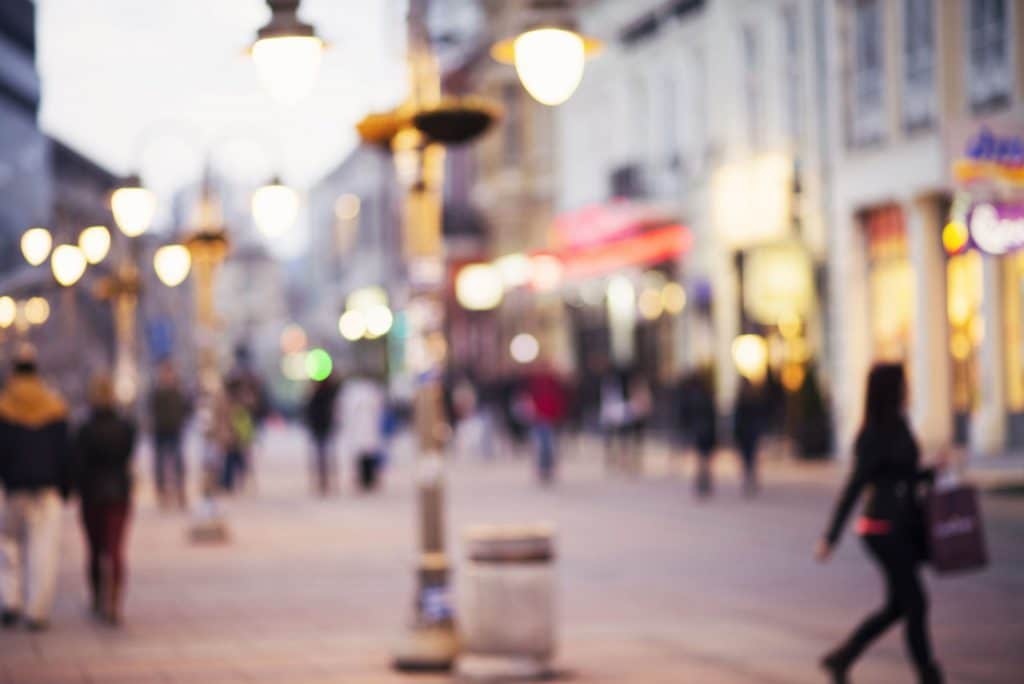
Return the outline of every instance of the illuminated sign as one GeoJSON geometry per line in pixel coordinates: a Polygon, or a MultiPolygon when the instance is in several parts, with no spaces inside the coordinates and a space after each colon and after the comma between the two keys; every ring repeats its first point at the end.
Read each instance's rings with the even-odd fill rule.
{"type": "Polygon", "coordinates": [[[979,203],[972,208],[968,216],[968,226],[973,244],[986,253],[1000,255],[1024,247],[1024,204],[979,203]]]}
{"type": "Polygon", "coordinates": [[[1024,138],[1017,135],[997,135],[987,128],[982,128],[979,133],[968,141],[963,157],[954,162],[953,170],[956,180],[962,183],[996,180],[1016,185],[1024,185],[1024,138]]]}

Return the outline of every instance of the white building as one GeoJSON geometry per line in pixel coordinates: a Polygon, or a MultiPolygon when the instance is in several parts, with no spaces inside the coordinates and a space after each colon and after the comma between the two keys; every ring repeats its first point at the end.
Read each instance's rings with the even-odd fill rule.
{"type": "Polygon", "coordinates": [[[773,364],[793,364],[826,357],[821,269],[826,253],[818,60],[819,3],[806,0],[640,0],[628,2],[605,1],[588,4],[580,13],[581,29],[607,42],[604,52],[590,64],[578,93],[558,111],[558,204],[563,212],[625,195],[675,214],[694,235],[692,249],[681,257],[678,269],[690,303],[675,325],[675,372],[710,364],[714,367],[721,410],[728,411],[738,380],[730,348],[741,332],[759,332],[772,341],[773,364]]]}
{"type": "MultiPolygon", "coordinates": [[[[842,445],[848,445],[859,423],[864,382],[870,363],[877,358],[908,363],[912,422],[927,448],[967,440],[975,451],[989,453],[1024,445],[1024,346],[1022,342],[1024,259],[1020,253],[992,256],[964,244],[968,211],[982,201],[995,201],[1005,213],[1024,208],[1023,179],[1008,172],[1024,163],[1024,2],[1012,0],[834,0],[828,4],[828,113],[831,150],[830,270],[835,309],[834,399],[842,445]],[[954,181],[953,165],[984,126],[1009,147],[1001,160],[985,153],[965,164],[981,170],[970,184],[954,181]],[[943,250],[943,228],[951,219],[959,222],[947,235],[950,249],[943,250]]],[[[1003,219],[995,230],[1008,232],[1011,223],[1003,219]]]]}

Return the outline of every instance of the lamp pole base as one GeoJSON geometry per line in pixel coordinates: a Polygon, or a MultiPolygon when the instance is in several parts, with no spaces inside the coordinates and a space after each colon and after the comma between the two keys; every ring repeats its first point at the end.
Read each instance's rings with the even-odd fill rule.
{"type": "Polygon", "coordinates": [[[452,670],[459,651],[459,643],[453,624],[439,624],[426,626],[413,626],[401,639],[394,650],[393,667],[397,670],[407,672],[446,672],[452,670]]]}

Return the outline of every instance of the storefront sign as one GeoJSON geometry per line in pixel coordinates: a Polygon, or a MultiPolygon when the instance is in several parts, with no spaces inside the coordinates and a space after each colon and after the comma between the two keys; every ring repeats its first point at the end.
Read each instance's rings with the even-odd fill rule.
{"type": "Polygon", "coordinates": [[[992,255],[1001,255],[1024,247],[1024,203],[980,203],[973,207],[968,216],[968,226],[972,242],[981,250],[992,255]]]}
{"type": "Polygon", "coordinates": [[[979,126],[976,119],[953,121],[947,126],[946,145],[953,181],[960,186],[968,186],[997,184],[1001,186],[1024,187],[1024,110],[1019,109],[984,118],[979,126]]]}

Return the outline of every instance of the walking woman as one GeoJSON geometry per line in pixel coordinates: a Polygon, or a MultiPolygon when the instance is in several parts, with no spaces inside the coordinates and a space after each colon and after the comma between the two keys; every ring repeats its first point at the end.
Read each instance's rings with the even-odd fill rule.
{"type": "Polygon", "coordinates": [[[906,385],[902,365],[882,364],[874,367],[869,375],[863,423],[855,445],[856,462],[837,504],[825,537],[819,543],[815,556],[823,563],[829,559],[856,500],[867,487],[870,493],[862,515],[856,522],[856,529],[868,551],[885,578],[886,600],[879,610],[867,617],[845,642],[825,657],[822,664],[835,683],[847,682],[847,673],[859,655],[892,625],[902,619],[905,623],[907,645],[922,684],[942,683],[941,671],[934,659],[927,628],[927,599],[918,568],[926,554],[922,514],[916,493],[918,484],[933,477],[934,470],[920,468],[918,447],[905,419],[906,385]]]}
{"type": "Polygon", "coordinates": [[[81,515],[88,545],[88,579],[91,592],[93,611],[97,617],[113,625],[120,623],[120,608],[124,579],[123,543],[129,515],[132,485],[130,470],[136,435],[136,424],[116,413],[113,384],[108,376],[97,376],[90,387],[90,415],[77,434],[76,443],[80,464],[81,515]]]}

